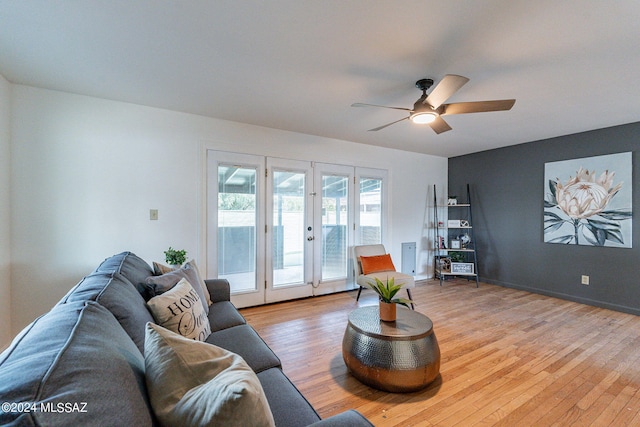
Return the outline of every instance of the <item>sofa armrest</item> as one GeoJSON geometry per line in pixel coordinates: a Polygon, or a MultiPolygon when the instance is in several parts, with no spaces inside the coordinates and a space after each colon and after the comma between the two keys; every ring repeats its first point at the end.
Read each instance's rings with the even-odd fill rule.
{"type": "Polygon", "coordinates": [[[227,279],[205,279],[204,281],[210,294],[211,299],[213,303],[217,302],[226,301],[230,301],[230,285],[227,279]]]}
{"type": "Polygon", "coordinates": [[[374,425],[358,412],[354,410],[348,410],[341,413],[314,423],[313,422],[312,426],[317,427],[336,427],[340,426],[355,427],[359,426],[368,427],[374,427],[374,425]]]}

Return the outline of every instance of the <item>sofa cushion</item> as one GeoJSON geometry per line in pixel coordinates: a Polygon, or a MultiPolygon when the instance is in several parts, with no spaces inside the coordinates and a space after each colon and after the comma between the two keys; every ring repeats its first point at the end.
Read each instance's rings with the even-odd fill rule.
{"type": "Polygon", "coordinates": [[[110,310],[143,354],[144,349],[145,324],[154,320],[143,298],[133,285],[121,273],[114,272],[110,273],[94,273],[86,277],[59,302],[64,303],[93,300],[110,310]]]}
{"type": "Polygon", "coordinates": [[[240,355],[255,372],[257,372],[274,367],[281,367],[281,362],[275,354],[255,331],[251,326],[245,324],[232,327],[214,332],[206,339],[207,343],[213,344],[240,355]]]}
{"type": "Polygon", "coordinates": [[[216,302],[211,305],[208,316],[212,331],[216,331],[244,324],[247,322],[230,301],[222,301],[220,302],[216,302]]]}
{"type": "Polygon", "coordinates": [[[162,424],[176,426],[201,426],[205,425],[244,426],[274,426],[273,418],[259,380],[254,373],[240,356],[209,344],[187,339],[157,325],[148,324],[146,331],[145,355],[146,377],[151,403],[156,415],[162,424]]]}
{"type": "Polygon", "coordinates": [[[149,426],[154,421],[147,395],[144,374],[144,358],[133,342],[122,329],[113,315],[105,308],[93,302],[71,302],[55,306],[50,312],[37,319],[17,336],[7,350],[0,355],[0,395],[5,402],[34,402],[39,410],[25,414],[17,421],[20,414],[0,411],[0,425],[14,422],[19,425],[67,426],[71,425],[94,426],[104,425],[106,419],[112,425],[126,425],[149,426]],[[61,408],[62,412],[40,411],[42,407],[55,410],[61,408]]]}
{"type": "Polygon", "coordinates": [[[278,427],[295,426],[305,426],[320,420],[319,416],[310,404],[279,368],[271,368],[258,373],[257,375],[264,390],[276,424],[278,427]]]}
{"type": "Polygon", "coordinates": [[[106,259],[96,268],[95,272],[104,273],[119,273],[128,279],[141,294],[145,291],[144,286],[145,279],[153,274],[153,271],[147,262],[131,252],[122,252],[122,253],[114,255],[106,259]]]}
{"type": "Polygon", "coordinates": [[[201,279],[198,270],[194,263],[190,262],[183,267],[159,276],[150,276],[145,279],[146,294],[152,297],[160,295],[172,288],[183,278],[187,280],[198,294],[202,305],[206,313],[208,314],[211,301],[208,291],[204,283],[201,279]]]}
{"type": "Polygon", "coordinates": [[[211,332],[210,324],[201,302],[200,297],[193,287],[186,279],[182,278],[173,288],[162,294],[154,297],[147,302],[157,323],[170,330],[187,338],[203,341],[208,337],[211,332]]]}

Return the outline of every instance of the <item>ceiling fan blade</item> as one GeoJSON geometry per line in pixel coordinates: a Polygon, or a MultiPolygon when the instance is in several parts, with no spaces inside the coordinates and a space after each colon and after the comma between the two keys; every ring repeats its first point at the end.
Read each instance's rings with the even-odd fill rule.
{"type": "Polygon", "coordinates": [[[368,130],[371,131],[378,131],[394,124],[404,120],[406,120],[410,117],[406,117],[401,119],[384,125],[376,128],[370,129],[368,130]]]}
{"type": "Polygon", "coordinates": [[[444,111],[442,114],[446,115],[459,114],[483,112],[502,111],[506,111],[511,109],[515,103],[515,99],[509,99],[505,100],[480,101],[474,102],[466,102],[447,104],[444,105],[444,111]]]}
{"type": "Polygon", "coordinates": [[[408,108],[396,107],[385,106],[372,104],[356,103],[355,103],[350,106],[352,107],[374,107],[392,109],[406,111],[412,111],[408,108]]]}
{"type": "Polygon", "coordinates": [[[433,108],[436,109],[465,84],[470,80],[467,78],[462,76],[447,74],[443,78],[436,86],[428,96],[423,103],[428,104],[433,108]]]}
{"type": "Polygon", "coordinates": [[[448,131],[452,129],[445,120],[438,116],[433,122],[429,123],[429,126],[438,134],[448,131]]]}

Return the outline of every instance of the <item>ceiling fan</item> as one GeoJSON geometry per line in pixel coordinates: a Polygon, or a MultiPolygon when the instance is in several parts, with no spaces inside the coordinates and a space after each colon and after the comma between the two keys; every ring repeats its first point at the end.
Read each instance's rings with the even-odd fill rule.
{"type": "Polygon", "coordinates": [[[441,116],[447,115],[510,110],[515,103],[515,99],[466,102],[444,104],[444,102],[470,80],[463,76],[448,74],[436,85],[429,95],[425,93],[435,82],[431,79],[421,79],[416,82],[416,87],[423,92],[422,96],[414,103],[413,108],[392,107],[372,104],[354,103],[351,107],[376,107],[407,111],[409,115],[401,119],[369,130],[378,131],[401,121],[409,119],[414,123],[427,124],[438,134],[452,129],[441,116]]]}

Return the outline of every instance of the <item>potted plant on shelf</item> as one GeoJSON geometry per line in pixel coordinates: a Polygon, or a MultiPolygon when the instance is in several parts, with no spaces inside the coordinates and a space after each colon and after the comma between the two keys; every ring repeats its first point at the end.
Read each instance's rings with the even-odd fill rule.
{"type": "Polygon", "coordinates": [[[464,262],[465,260],[465,255],[463,252],[455,251],[450,251],[449,254],[448,254],[451,261],[452,262],[464,262]]]}
{"type": "Polygon", "coordinates": [[[408,307],[414,301],[404,298],[394,298],[398,291],[402,289],[403,285],[402,283],[396,285],[393,277],[388,277],[386,283],[375,277],[375,282],[370,283],[371,288],[379,295],[380,317],[381,321],[396,321],[396,304],[400,304],[408,307]]]}
{"type": "Polygon", "coordinates": [[[186,254],[187,254],[186,250],[176,250],[171,247],[166,251],[164,251],[165,257],[165,261],[170,265],[174,267],[180,267],[186,260],[186,254]]]}

